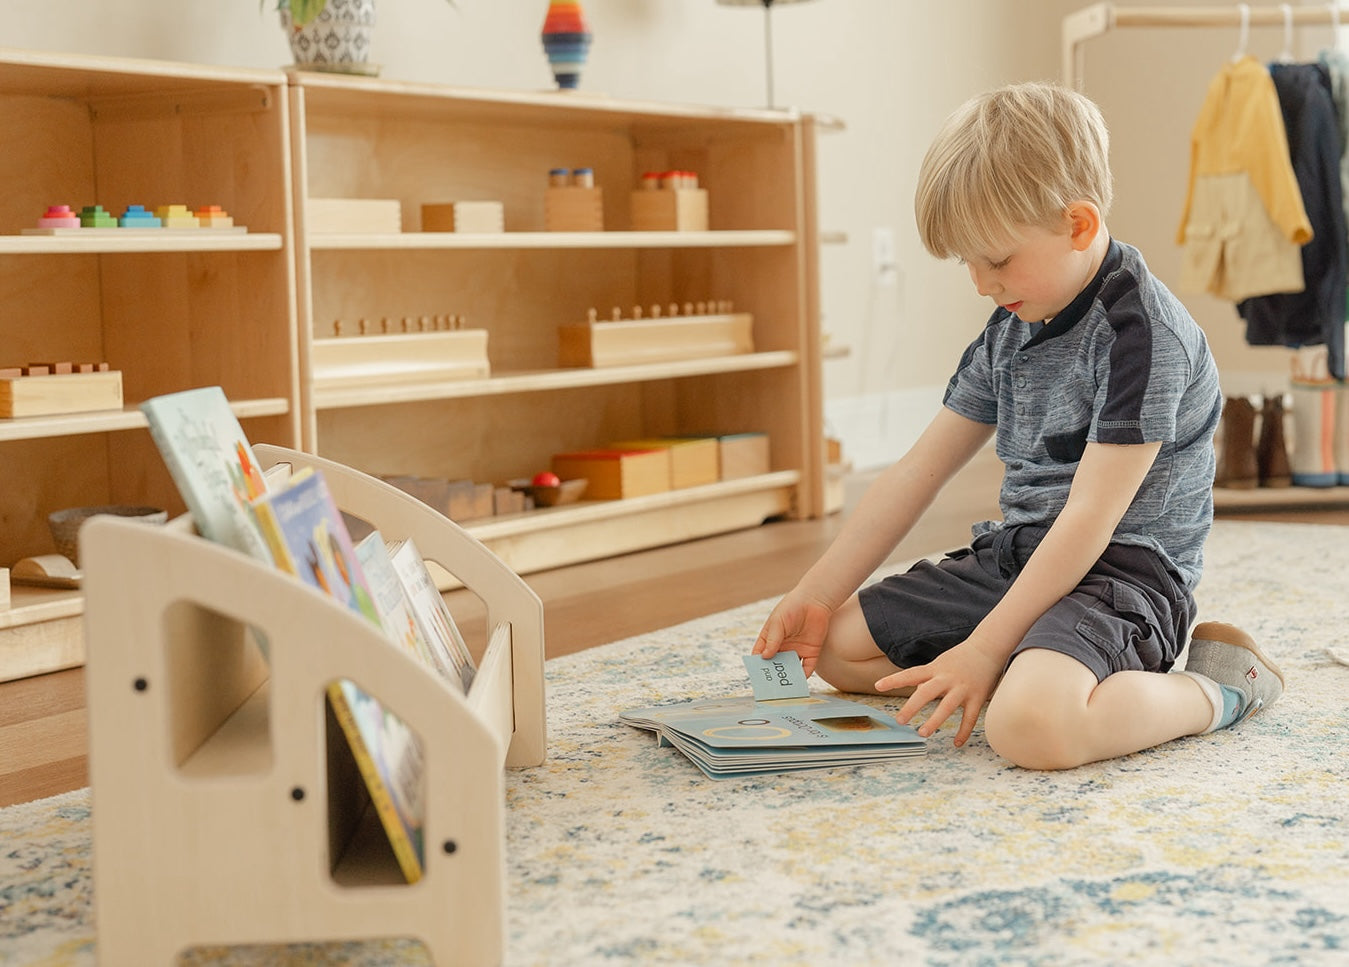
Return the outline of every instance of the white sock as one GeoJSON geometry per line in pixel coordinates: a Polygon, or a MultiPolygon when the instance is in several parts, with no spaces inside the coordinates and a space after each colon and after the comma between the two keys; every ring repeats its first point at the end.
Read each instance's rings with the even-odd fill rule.
{"type": "Polygon", "coordinates": [[[1182,670],[1174,673],[1189,677],[1199,685],[1210,702],[1213,708],[1213,715],[1209,725],[1198,734],[1205,734],[1216,730],[1222,721],[1224,713],[1224,702],[1221,688],[1214,680],[1204,675],[1192,671],[1182,670]]]}

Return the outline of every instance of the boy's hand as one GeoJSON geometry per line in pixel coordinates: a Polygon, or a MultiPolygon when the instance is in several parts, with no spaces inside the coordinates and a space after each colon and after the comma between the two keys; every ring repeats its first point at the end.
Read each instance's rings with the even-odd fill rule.
{"type": "Polygon", "coordinates": [[[903,670],[878,680],[874,686],[882,692],[904,687],[913,687],[914,691],[894,718],[901,724],[908,724],[917,712],[932,701],[940,700],[938,706],[916,730],[924,737],[930,737],[957,708],[961,709],[961,718],[954,744],[962,747],[970,736],[983,706],[991,697],[1004,667],[1005,659],[988,652],[968,639],[927,664],[903,670]]]}
{"type": "Polygon", "coordinates": [[[783,598],[771,612],[757,638],[752,653],[767,659],[784,650],[795,651],[801,659],[804,673],[808,677],[813,673],[827,633],[832,613],[830,608],[804,595],[793,592],[783,598]]]}

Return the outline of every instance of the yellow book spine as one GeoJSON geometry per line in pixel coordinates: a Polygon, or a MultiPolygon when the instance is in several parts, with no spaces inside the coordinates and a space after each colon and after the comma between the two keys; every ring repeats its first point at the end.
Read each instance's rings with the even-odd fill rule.
{"type": "Polygon", "coordinates": [[[362,738],[352,710],[338,682],[331,682],[327,688],[327,694],[338,722],[348,741],[349,746],[401,870],[408,883],[417,883],[423,874],[422,865],[411,840],[407,837],[392,798],[362,738]]]}

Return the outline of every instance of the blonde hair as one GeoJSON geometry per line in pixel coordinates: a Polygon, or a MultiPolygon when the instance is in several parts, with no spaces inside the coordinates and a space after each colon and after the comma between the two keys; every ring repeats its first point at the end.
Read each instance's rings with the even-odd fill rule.
{"type": "Polygon", "coordinates": [[[925,247],[937,258],[994,253],[1015,239],[1019,227],[1061,228],[1069,205],[1081,201],[1092,202],[1105,217],[1114,191],[1108,160],[1109,133],[1097,105],[1079,93],[1048,83],[1025,83],[1004,87],[971,99],[949,117],[925,155],[914,200],[918,229],[925,247]]]}

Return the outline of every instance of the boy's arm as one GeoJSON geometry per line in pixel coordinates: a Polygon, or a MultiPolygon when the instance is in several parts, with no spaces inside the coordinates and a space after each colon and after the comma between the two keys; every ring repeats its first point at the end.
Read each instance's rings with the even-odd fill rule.
{"type": "Polygon", "coordinates": [[[888,676],[877,683],[878,691],[908,686],[919,686],[896,717],[905,723],[927,703],[944,695],[938,707],[919,728],[922,735],[930,735],[958,706],[964,709],[956,743],[963,744],[1011,654],[1034,622],[1049,608],[1075,588],[1104,551],[1158,453],[1162,444],[1116,445],[1088,443],[1064,507],[1003,598],[960,646],[929,664],[888,676]]]}
{"type": "Polygon", "coordinates": [[[831,545],[771,614],[754,647],[754,651],[769,658],[785,645],[800,651],[804,662],[818,654],[830,617],[885,560],[925,511],[942,487],[989,439],[995,427],[970,420],[942,407],[907,453],[872,482],[831,545]]]}

